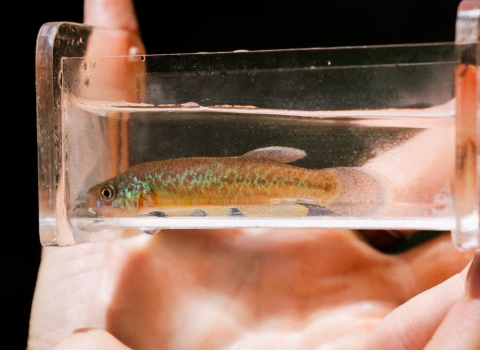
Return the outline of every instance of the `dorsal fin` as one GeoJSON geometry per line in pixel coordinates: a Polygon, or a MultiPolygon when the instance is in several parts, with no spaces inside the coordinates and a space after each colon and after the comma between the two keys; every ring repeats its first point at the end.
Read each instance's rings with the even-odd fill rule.
{"type": "Polygon", "coordinates": [[[277,146],[270,146],[272,147],[261,148],[250,151],[243,155],[242,157],[252,159],[262,160],[266,160],[283,163],[289,163],[302,158],[306,157],[306,152],[302,150],[293,148],[277,146]]]}

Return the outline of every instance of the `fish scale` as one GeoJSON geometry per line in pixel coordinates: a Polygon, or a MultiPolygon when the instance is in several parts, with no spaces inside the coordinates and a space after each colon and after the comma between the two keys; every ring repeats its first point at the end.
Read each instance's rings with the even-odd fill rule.
{"type": "Polygon", "coordinates": [[[138,164],[119,175],[93,187],[88,192],[87,206],[102,216],[135,216],[154,211],[161,212],[166,216],[196,216],[201,212],[207,215],[221,216],[230,214],[234,208],[246,216],[303,216],[308,214],[308,210],[303,204],[322,206],[340,215],[373,215],[385,209],[391,201],[391,191],[388,182],[379,175],[365,169],[354,167],[344,167],[321,169],[307,169],[286,164],[306,156],[304,151],[292,148],[273,146],[251,151],[239,157],[204,157],[169,159],[138,164]]]}
{"type": "Polygon", "coordinates": [[[137,174],[138,182],[146,188],[153,188],[155,193],[162,193],[162,196],[156,196],[156,204],[161,205],[162,199],[208,199],[210,203],[218,200],[222,203],[237,204],[238,199],[242,198],[242,203],[269,204],[271,198],[299,197],[312,198],[320,198],[325,202],[331,196],[336,194],[333,189],[337,183],[328,170],[310,170],[276,163],[269,161],[257,161],[253,164],[247,159],[225,158],[222,163],[209,164],[212,160],[208,158],[193,158],[178,162],[164,161],[158,165],[163,169],[168,168],[170,173],[165,174],[165,170],[154,170],[150,168],[143,169],[140,167],[131,169],[137,174]],[[192,174],[191,168],[199,169],[190,180],[186,175],[192,174]],[[210,169],[202,174],[204,168],[210,169]],[[235,167],[229,165],[236,162],[235,167]],[[216,167],[223,164],[224,168],[216,167]],[[143,175],[148,171],[148,176],[143,175]]]}

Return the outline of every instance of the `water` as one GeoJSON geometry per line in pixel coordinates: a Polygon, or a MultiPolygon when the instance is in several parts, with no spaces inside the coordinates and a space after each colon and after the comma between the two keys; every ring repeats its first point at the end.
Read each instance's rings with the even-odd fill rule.
{"type": "Polygon", "coordinates": [[[166,228],[281,227],[311,227],[389,229],[421,229],[448,230],[455,227],[451,189],[454,167],[454,106],[451,102],[434,108],[306,112],[302,111],[267,110],[244,106],[220,106],[205,108],[192,103],[179,106],[122,106],[112,107],[83,105],[77,102],[70,106],[70,113],[65,122],[66,168],[66,199],[69,222],[82,240],[91,240],[86,236],[104,234],[105,230],[131,233],[166,228]],[[217,157],[239,156],[249,151],[268,146],[291,147],[304,150],[308,156],[295,162],[296,166],[312,169],[336,167],[362,167],[381,174],[391,186],[393,197],[392,205],[380,215],[368,217],[343,217],[322,211],[313,216],[296,218],[220,217],[164,217],[93,218],[89,216],[85,205],[86,193],[89,188],[139,163],[163,159],[206,156],[217,157]]]}

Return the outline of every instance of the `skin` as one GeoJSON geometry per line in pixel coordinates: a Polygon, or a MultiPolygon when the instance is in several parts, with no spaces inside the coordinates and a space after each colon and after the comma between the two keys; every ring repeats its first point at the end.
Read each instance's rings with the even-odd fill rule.
{"type": "MultiPolygon", "coordinates": [[[[460,252],[452,244],[448,232],[399,254],[386,254],[377,249],[390,235],[381,231],[365,233],[350,230],[286,229],[256,229],[252,230],[165,230],[153,236],[144,235],[65,247],[44,247],[30,322],[29,349],[266,349],[308,349],[313,348],[346,349],[480,349],[480,253],[468,252],[460,252]]],[[[139,29],[130,0],[85,0],[85,20],[87,24],[126,29],[138,37],[139,29]]]]}
{"type": "MultiPolygon", "coordinates": [[[[448,233],[398,255],[386,255],[365,242],[358,233],[348,230],[267,230],[237,231],[204,230],[200,231],[164,231],[154,236],[139,236],[125,239],[58,248],[45,248],[32,313],[29,349],[51,348],[73,338],[100,337],[101,332],[71,334],[78,328],[91,328],[104,330],[127,346],[136,349],[156,349],[160,343],[165,349],[230,348],[283,348],[301,349],[330,344],[334,349],[363,348],[422,349],[439,332],[450,338],[457,328],[442,326],[456,306],[473,319],[470,329],[462,333],[478,338],[479,295],[465,294],[466,266],[473,253],[461,253],[452,246],[448,233]]],[[[479,283],[479,266],[473,279],[479,283]]],[[[463,321],[469,318],[453,315],[463,321]]]]}

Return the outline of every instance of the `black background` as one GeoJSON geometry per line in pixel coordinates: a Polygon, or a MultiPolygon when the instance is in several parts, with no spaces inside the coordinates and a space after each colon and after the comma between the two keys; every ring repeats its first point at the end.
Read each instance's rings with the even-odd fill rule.
{"type": "MultiPolygon", "coordinates": [[[[454,41],[456,10],[460,0],[421,1],[417,0],[392,1],[365,0],[246,2],[235,3],[204,1],[147,1],[136,0],[135,4],[147,53],[168,53],[295,48],[368,45],[454,41]]],[[[4,97],[3,150],[2,182],[0,195],[3,199],[3,229],[1,285],[3,306],[3,326],[4,341],[11,344],[8,349],[25,349],[28,330],[28,321],[41,251],[38,235],[36,118],[35,103],[35,50],[36,36],[42,24],[54,21],[83,22],[83,2],[79,0],[52,1],[28,3],[20,1],[1,5],[4,18],[2,22],[4,83],[3,93],[4,97]]]]}

